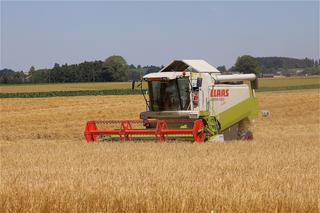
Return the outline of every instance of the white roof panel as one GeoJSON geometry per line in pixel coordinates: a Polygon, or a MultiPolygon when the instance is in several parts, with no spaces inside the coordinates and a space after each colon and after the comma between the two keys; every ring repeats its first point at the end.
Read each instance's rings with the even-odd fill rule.
{"type": "Polygon", "coordinates": [[[175,60],[161,70],[159,71],[161,72],[180,71],[184,71],[186,70],[194,72],[211,73],[219,73],[221,72],[204,60],[175,60]]]}
{"type": "Polygon", "coordinates": [[[214,67],[208,63],[204,60],[182,60],[182,61],[190,66],[199,72],[216,72],[220,73],[221,72],[214,67]]]}

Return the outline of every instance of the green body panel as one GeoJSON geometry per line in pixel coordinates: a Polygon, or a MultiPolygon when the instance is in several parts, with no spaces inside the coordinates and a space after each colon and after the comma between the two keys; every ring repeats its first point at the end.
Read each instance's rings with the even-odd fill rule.
{"type": "Polygon", "coordinates": [[[222,112],[215,116],[210,116],[210,112],[200,112],[199,117],[205,122],[206,126],[206,132],[209,133],[209,140],[216,135],[229,128],[233,125],[237,123],[246,118],[250,120],[254,119],[258,116],[259,110],[258,101],[254,94],[254,90],[252,89],[252,85],[250,81],[244,82],[248,85],[249,93],[249,98],[241,102],[222,112]]]}
{"type": "Polygon", "coordinates": [[[199,118],[203,120],[205,124],[205,129],[203,130],[207,132],[207,139],[210,140],[211,140],[211,138],[218,134],[219,130],[219,125],[217,119],[213,116],[210,115],[210,112],[203,111],[199,113],[199,118]]]}
{"type": "Polygon", "coordinates": [[[259,111],[258,101],[251,86],[252,86],[250,80],[245,83],[248,85],[249,89],[249,98],[243,101],[224,111],[215,116],[210,116],[210,112],[200,112],[199,118],[203,119],[207,125],[206,127],[206,131],[213,137],[216,135],[229,128],[233,125],[237,123],[246,118],[250,120],[257,118],[259,111]]]}
{"type": "Polygon", "coordinates": [[[207,133],[208,131],[211,135],[215,135],[218,134],[219,128],[218,122],[217,121],[215,117],[214,116],[210,116],[210,112],[202,111],[201,113],[200,111],[199,118],[203,119],[207,128],[206,129],[207,133]]]}
{"type": "Polygon", "coordinates": [[[256,118],[258,115],[259,110],[258,106],[258,102],[257,98],[253,97],[251,97],[246,100],[232,107],[217,115],[216,117],[220,124],[220,131],[222,131],[226,129],[239,122],[245,118],[249,118],[250,120],[256,118]]]}

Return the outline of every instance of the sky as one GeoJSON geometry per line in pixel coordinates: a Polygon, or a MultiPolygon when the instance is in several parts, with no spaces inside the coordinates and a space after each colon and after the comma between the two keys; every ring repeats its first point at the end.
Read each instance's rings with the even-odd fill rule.
{"type": "Polygon", "coordinates": [[[215,66],[225,65],[229,67],[234,64],[238,56],[249,54],[256,57],[271,56],[280,56],[300,58],[319,58],[319,1],[287,1],[279,2],[271,1],[265,2],[261,1],[193,2],[185,2],[181,1],[173,2],[151,2],[59,1],[54,2],[26,1],[1,1],[1,69],[10,68],[19,71],[28,71],[32,65],[37,69],[53,67],[54,63],[65,64],[79,63],[84,61],[103,60],[112,55],[122,55],[129,64],[142,65],[165,65],[176,59],[203,59],[215,66]]]}

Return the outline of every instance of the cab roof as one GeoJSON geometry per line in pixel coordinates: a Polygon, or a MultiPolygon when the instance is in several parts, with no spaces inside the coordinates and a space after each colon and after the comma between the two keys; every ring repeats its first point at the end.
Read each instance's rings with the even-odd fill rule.
{"type": "Polygon", "coordinates": [[[166,66],[158,72],[178,72],[187,71],[191,72],[208,73],[219,73],[221,72],[204,60],[173,60],[170,64],[166,66]]]}

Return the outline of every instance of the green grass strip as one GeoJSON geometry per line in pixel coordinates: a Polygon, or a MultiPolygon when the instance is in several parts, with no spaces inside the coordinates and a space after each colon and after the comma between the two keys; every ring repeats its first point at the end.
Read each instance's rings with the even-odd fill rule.
{"type": "Polygon", "coordinates": [[[141,90],[121,89],[116,89],[112,90],[90,90],[70,91],[58,91],[42,92],[38,92],[18,93],[0,93],[0,98],[41,98],[52,97],[73,96],[89,96],[110,95],[128,95],[141,94],[141,90]]]}
{"type": "MultiPolygon", "coordinates": [[[[89,96],[110,95],[130,95],[141,94],[141,90],[121,89],[114,89],[112,90],[91,90],[69,91],[61,91],[39,92],[17,93],[0,93],[0,98],[41,98],[52,97],[73,96],[89,96]]],[[[293,86],[277,87],[262,87],[257,90],[257,92],[281,91],[293,90],[312,89],[318,89],[320,88],[320,84],[311,84],[309,85],[297,85],[293,86]]]]}
{"type": "Polygon", "coordinates": [[[274,91],[278,91],[295,90],[312,89],[318,89],[320,88],[320,84],[310,84],[308,85],[298,85],[290,86],[274,87],[264,87],[258,88],[257,92],[263,92],[274,91]]]}

